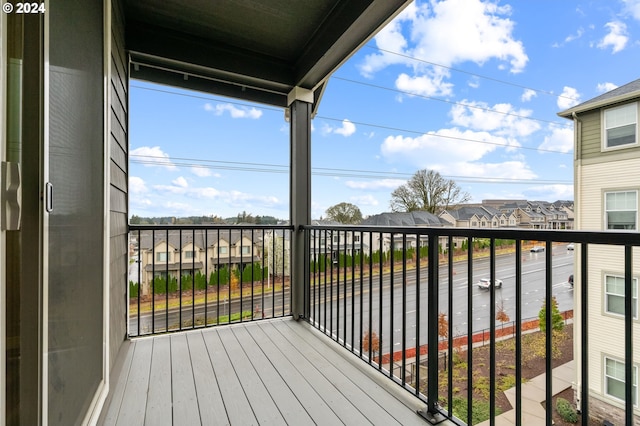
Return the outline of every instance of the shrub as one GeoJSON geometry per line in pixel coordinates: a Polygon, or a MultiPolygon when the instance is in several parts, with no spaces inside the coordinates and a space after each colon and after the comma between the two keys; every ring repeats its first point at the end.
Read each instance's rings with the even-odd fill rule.
{"type": "MultiPolygon", "coordinates": [[[[551,305],[552,315],[551,313],[552,321],[552,330],[562,330],[564,326],[563,317],[559,310],[557,301],[554,295],[551,300],[551,305]]],[[[544,332],[546,331],[546,300],[545,300],[539,313],[539,326],[541,331],[544,332]]]]}
{"type": "Polygon", "coordinates": [[[138,283],[134,283],[133,281],[129,281],[129,292],[130,298],[137,298],[138,296],[138,283]]]}
{"type": "Polygon", "coordinates": [[[567,400],[563,398],[559,397],[556,402],[556,409],[561,418],[566,421],[572,423],[577,423],[579,418],[577,412],[571,403],[567,400]]]}

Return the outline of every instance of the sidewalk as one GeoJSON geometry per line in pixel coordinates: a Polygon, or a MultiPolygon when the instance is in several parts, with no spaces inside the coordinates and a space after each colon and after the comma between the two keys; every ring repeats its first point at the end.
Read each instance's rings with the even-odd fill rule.
{"type": "MultiPolygon", "coordinates": [[[[528,425],[545,425],[545,418],[546,412],[540,403],[546,400],[545,389],[545,374],[542,374],[522,384],[522,398],[521,402],[522,412],[521,424],[528,425]]],[[[552,388],[554,395],[559,393],[570,387],[574,379],[574,361],[571,361],[553,369],[552,374],[552,388]]],[[[515,425],[515,408],[496,417],[496,426],[510,426],[515,425]]],[[[511,388],[504,392],[512,407],[516,407],[515,388],[511,388]]],[[[478,425],[487,426],[491,423],[488,420],[478,425]]]]}

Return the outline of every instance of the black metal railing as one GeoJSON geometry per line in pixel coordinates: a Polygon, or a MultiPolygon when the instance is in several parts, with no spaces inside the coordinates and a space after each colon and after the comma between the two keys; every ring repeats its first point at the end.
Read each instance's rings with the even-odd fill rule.
{"type": "Polygon", "coordinates": [[[558,328],[556,315],[562,315],[561,323],[576,314],[575,337],[582,362],[576,364],[577,397],[582,424],[588,424],[591,386],[598,392],[605,373],[589,367],[590,327],[603,316],[599,309],[591,314],[588,296],[595,288],[604,295],[602,269],[624,276],[624,312],[620,316],[608,315],[606,320],[618,325],[605,337],[618,340],[624,351],[606,354],[624,362],[624,398],[608,398],[627,424],[633,424],[637,382],[633,366],[633,313],[638,301],[631,284],[640,272],[640,234],[624,232],[597,232],[496,229],[427,228],[344,226],[303,226],[307,241],[308,281],[305,285],[305,316],[311,324],[426,403],[423,414],[432,424],[447,419],[459,424],[475,424],[479,410],[487,410],[489,423],[493,426],[499,413],[497,399],[506,382],[515,387],[515,424],[523,424],[523,397],[524,365],[532,349],[524,343],[526,331],[523,318],[534,317],[545,324],[541,336],[544,347],[540,361],[544,366],[546,392],[545,424],[552,424],[552,374],[556,347],[562,339],[553,329],[558,328]],[[513,344],[512,370],[507,381],[497,370],[497,350],[502,351],[502,338],[513,344]],[[485,329],[489,329],[488,361],[480,363],[475,357],[474,343],[480,334],[486,339],[485,329]],[[500,326],[513,319],[514,324],[507,337],[500,326]],[[575,276],[575,294],[580,296],[578,305],[574,306],[574,289],[568,275],[575,276]],[[488,278],[488,290],[483,290],[476,283],[481,278],[488,278]],[[464,383],[466,390],[461,391],[455,383],[464,383]]]}
{"type": "Polygon", "coordinates": [[[230,323],[285,316],[290,314],[290,226],[190,225],[129,225],[130,259],[128,275],[129,335],[135,336],[184,330],[230,323]]]}

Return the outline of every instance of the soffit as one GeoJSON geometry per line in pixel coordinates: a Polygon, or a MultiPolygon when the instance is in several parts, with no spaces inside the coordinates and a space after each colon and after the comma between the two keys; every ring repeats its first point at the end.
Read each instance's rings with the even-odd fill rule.
{"type": "Polygon", "coordinates": [[[326,82],[331,73],[408,4],[409,0],[267,0],[125,0],[126,46],[132,61],[131,78],[144,80],[286,107],[288,94],[295,86],[313,91],[315,100],[319,101],[326,82]]]}

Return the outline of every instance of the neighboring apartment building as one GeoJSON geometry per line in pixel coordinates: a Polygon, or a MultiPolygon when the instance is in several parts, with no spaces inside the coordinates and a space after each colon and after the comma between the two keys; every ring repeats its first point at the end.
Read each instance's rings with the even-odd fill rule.
{"type": "Polygon", "coordinates": [[[493,207],[485,205],[479,206],[463,206],[453,210],[446,210],[440,213],[440,217],[448,222],[452,223],[456,227],[479,228],[493,228],[516,227],[517,223],[517,217],[513,212],[509,213],[505,213],[493,207]]]}
{"type": "Polygon", "coordinates": [[[150,286],[154,277],[161,277],[166,279],[167,275],[176,279],[180,276],[202,274],[208,276],[219,268],[224,267],[231,269],[238,268],[242,269],[256,262],[261,262],[263,247],[261,234],[252,236],[251,232],[236,230],[224,231],[200,230],[181,232],[177,229],[167,232],[158,232],[153,235],[154,241],[150,232],[141,234],[139,243],[141,270],[140,282],[142,295],[150,294],[150,286]]]}
{"type": "MultiPolygon", "coordinates": [[[[638,217],[640,185],[640,142],[638,134],[640,91],[639,79],[559,113],[560,117],[574,120],[575,132],[574,180],[575,184],[575,225],[578,230],[624,230],[637,233],[639,229],[638,217]]],[[[590,413],[615,424],[625,424],[621,409],[625,400],[624,387],[625,356],[624,351],[624,254],[622,248],[590,246],[588,256],[589,350],[587,362],[589,367],[590,413]]],[[[640,277],[640,254],[636,249],[633,254],[632,302],[634,319],[633,337],[635,342],[640,342],[640,331],[638,325],[638,281],[640,277]]],[[[640,414],[638,410],[638,368],[640,364],[640,351],[633,350],[633,395],[636,415],[640,414]]],[[[576,246],[576,284],[581,281],[579,265],[580,251],[576,246]]],[[[580,285],[575,285],[575,305],[580,306],[581,300],[580,285]]],[[[582,335],[577,317],[574,323],[576,337],[582,335]]],[[[576,365],[582,365],[581,352],[576,350],[576,365]]],[[[579,390],[581,378],[577,370],[576,381],[579,390]]]]}

